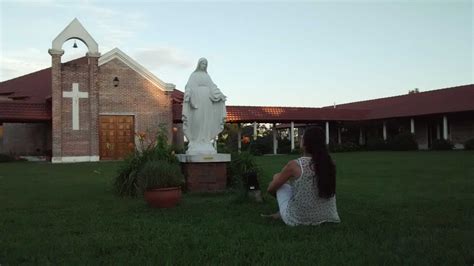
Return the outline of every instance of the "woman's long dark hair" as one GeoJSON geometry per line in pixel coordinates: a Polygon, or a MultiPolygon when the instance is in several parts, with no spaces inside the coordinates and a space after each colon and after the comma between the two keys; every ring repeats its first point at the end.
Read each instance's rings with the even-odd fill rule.
{"type": "Polygon", "coordinates": [[[303,144],[306,153],[311,155],[312,159],[312,165],[315,172],[313,179],[315,182],[317,179],[317,187],[319,191],[319,197],[325,198],[329,198],[335,195],[336,183],[336,167],[327,149],[324,131],[319,127],[311,127],[306,129],[303,138],[303,144]]]}

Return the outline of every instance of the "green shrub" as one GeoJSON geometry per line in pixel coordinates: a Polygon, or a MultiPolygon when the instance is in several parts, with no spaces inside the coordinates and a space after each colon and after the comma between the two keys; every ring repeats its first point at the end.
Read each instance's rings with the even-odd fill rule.
{"type": "Polygon", "coordinates": [[[117,194],[121,196],[126,196],[135,197],[139,195],[141,190],[138,181],[138,174],[147,161],[165,161],[171,164],[179,165],[179,162],[175,155],[175,152],[167,142],[167,137],[165,128],[161,126],[157,134],[155,139],[147,140],[144,133],[138,134],[140,145],[127,157],[119,168],[118,173],[114,181],[114,187],[117,194]]]}
{"type": "Polygon", "coordinates": [[[340,144],[334,143],[330,143],[328,148],[330,152],[347,152],[360,151],[361,149],[361,148],[358,144],[351,142],[345,142],[340,144]]]}
{"type": "Polygon", "coordinates": [[[220,153],[230,153],[230,150],[227,144],[226,146],[226,143],[223,143],[219,142],[217,144],[217,152],[220,153]]]}
{"type": "Polygon", "coordinates": [[[366,146],[367,150],[388,150],[389,146],[388,148],[387,142],[380,138],[375,138],[377,139],[368,139],[366,146]]]}
{"type": "Polygon", "coordinates": [[[469,150],[474,150],[474,138],[467,140],[464,144],[464,149],[469,150]]]}
{"type": "Polygon", "coordinates": [[[173,150],[175,154],[184,154],[185,152],[184,146],[179,147],[176,145],[172,145],[171,149],[173,150]]]}
{"type": "Polygon", "coordinates": [[[272,147],[266,143],[265,139],[261,138],[260,138],[256,140],[252,140],[250,144],[249,145],[249,150],[252,155],[259,156],[273,152],[272,151],[272,147]]]}
{"type": "Polygon", "coordinates": [[[290,154],[295,155],[302,155],[304,153],[303,149],[299,147],[295,147],[295,149],[293,149],[290,153],[290,154]]]}
{"type": "MultiPolygon", "coordinates": [[[[290,154],[291,152],[291,140],[287,138],[279,138],[278,140],[278,144],[277,153],[280,154],[290,154]]],[[[271,148],[273,151],[273,146],[271,148]]]]}
{"type": "Polygon", "coordinates": [[[10,162],[15,161],[15,158],[13,156],[6,154],[0,154],[0,163],[3,162],[10,162]]]}
{"type": "Polygon", "coordinates": [[[231,154],[231,161],[228,165],[228,170],[227,168],[228,176],[228,183],[230,187],[240,189],[244,188],[246,175],[252,173],[256,173],[258,177],[261,177],[262,170],[258,166],[254,157],[251,153],[247,152],[242,152],[240,153],[236,152],[231,154]]]}
{"type": "Polygon", "coordinates": [[[434,140],[432,145],[432,149],[435,150],[449,150],[453,149],[454,145],[448,140],[440,139],[436,140],[434,140]]]}
{"type": "Polygon", "coordinates": [[[138,173],[138,182],[139,192],[142,193],[147,189],[158,188],[179,187],[184,184],[184,177],[181,171],[179,164],[174,164],[167,161],[161,160],[151,160],[146,162],[145,162],[143,166],[138,173]]]}
{"type": "Polygon", "coordinates": [[[418,150],[418,145],[417,143],[414,135],[410,133],[402,133],[397,135],[393,138],[389,140],[387,144],[391,150],[399,151],[418,150]]]}

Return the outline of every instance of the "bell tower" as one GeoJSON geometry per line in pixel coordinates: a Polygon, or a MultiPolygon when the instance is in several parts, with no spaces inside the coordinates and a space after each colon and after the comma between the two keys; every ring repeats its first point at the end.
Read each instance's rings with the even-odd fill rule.
{"type": "Polygon", "coordinates": [[[99,161],[98,108],[98,60],[100,55],[97,43],[76,18],[52,41],[52,48],[48,51],[52,58],[51,72],[52,76],[52,143],[52,163],[90,161],[99,161]],[[79,40],[87,46],[88,51],[84,57],[65,63],[61,63],[61,56],[65,53],[62,49],[63,44],[70,39],[79,40]]]}

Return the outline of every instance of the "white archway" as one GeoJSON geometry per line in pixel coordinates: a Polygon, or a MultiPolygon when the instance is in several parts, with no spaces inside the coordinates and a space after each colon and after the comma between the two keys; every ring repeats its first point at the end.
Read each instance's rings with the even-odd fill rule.
{"type": "Polygon", "coordinates": [[[71,39],[77,39],[83,42],[87,46],[88,50],[87,56],[100,56],[97,42],[91,36],[82,25],[76,17],[52,42],[52,52],[59,54],[63,53],[62,47],[65,42],[71,39]]]}

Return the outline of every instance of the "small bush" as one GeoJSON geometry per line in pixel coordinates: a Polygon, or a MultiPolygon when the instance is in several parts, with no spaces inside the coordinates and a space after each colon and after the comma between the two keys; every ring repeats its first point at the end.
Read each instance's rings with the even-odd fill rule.
{"type": "MultiPolygon", "coordinates": [[[[278,139],[278,144],[277,153],[280,154],[290,154],[291,152],[291,140],[287,138],[278,139]]],[[[272,145],[272,149],[273,151],[273,147],[272,145]]]]}
{"type": "Polygon", "coordinates": [[[181,171],[179,164],[173,164],[163,160],[153,160],[145,162],[145,163],[138,173],[138,185],[140,193],[143,193],[145,190],[155,188],[181,187],[184,183],[184,177],[181,171]]]}
{"type": "Polygon", "coordinates": [[[270,153],[271,149],[264,143],[260,141],[254,141],[249,144],[249,150],[252,155],[259,156],[263,155],[267,153],[270,153]]]}
{"type": "Polygon", "coordinates": [[[378,139],[369,139],[367,142],[366,146],[367,150],[388,150],[388,147],[387,142],[380,138],[376,138],[378,139]]]}
{"type": "Polygon", "coordinates": [[[388,141],[388,145],[391,150],[399,151],[418,150],[418,143],[417,143],[414,135],[410,133],[403,133],[396,136],[388,141]]]}
{"type": "Polygon", "coordinates": [[[230,149],[229,148],[226,144],[227,143],[222,143],[218,142],[217,145],[217,152],[220,153],[230,153],[230,149]]]}
{"type": "Polygon", "coordinates": [[[452,150],[454,146],[451,141],[442,139],[437,140],[433,141],[432,149],[435,150],[452,150]]]}
{"type": "Polygon", "coordinates": [[[474,150],[474,138],[467,140],[464,144],[464,149],[469,150],[474,150]]]}
{"type": "Polygon", "coordinates": [[[231,161],[228,165],[228,183],[230,187],[240,189],[245,188],[245,177],[252,173],[257,174],[257,177],[260,177],[262,172],[258,166],[254,157],[251,153],[247,152],[243,152],[239,153],[236,152],[231,154],[231,161]]]}
{"type": "Polygon", "coordinates": [[[299,147],[295,147],[295,149],[293,149],[290,153],[290,154],[295,155],[302,155],[304,153],[303,149],[299,147]]]}
{"type": "Polygon", "coordinates": [[[329,146],[329,151],[332,152],[347,152],[360,151],[361,149],[361,148],[358,144],[351,142],[343,142],[345,143],[338,144],[330,143],[329,146]]]}
{"type": "Polygon", "coordinates": [[[6,154],[0,154],[0,163],[3,162],[10,162],[15,161],[15,158],[13,156],[6,154]]]}
{"type": "Polygon", "coordinates": [[[140,186],[138,182],[138,174],[147,161],[165,161],[171,164],[179,165],[179,162],[175,155],[175,152],[167,142],[166,129],[162,126],[154,139],[147,139],[145,133],[138,133],[137,136],[139,137],[140,145],[127,157],[119,168],[117,175],[114,182],[114,187],[117,194],[121,196],[127,196],[134,197],[138,196],[141,192],[140,186]]]}

